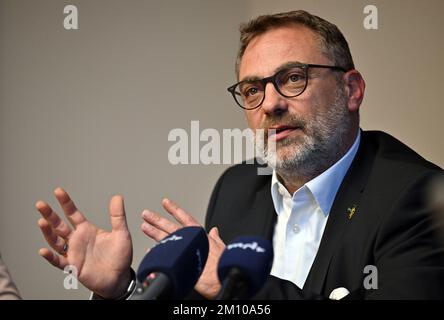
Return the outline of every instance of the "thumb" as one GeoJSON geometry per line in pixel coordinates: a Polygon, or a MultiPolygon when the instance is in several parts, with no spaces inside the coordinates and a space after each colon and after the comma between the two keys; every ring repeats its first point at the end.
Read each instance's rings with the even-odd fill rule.
{"type": "Polygon", "coordinates": [[[109,211],[112,229],[114,231],[128,231],[124,206],[124,201],[122,196],[118,195],[116,195],[111,198],[109,206],[109,211]]]}
{"type": "Polygon", "coordinates": [[[221,237],[220,239],[219,231],[217,227],[214,227],[210,230],[209,235],[209,236],[215,240],[222,241],[221,237]]]}
{"type": "Polygon", "coordinates": [[[220,247],[220,254],[221,254],[226,245],[225,244],[221,237],[220,237],[218,228],[217,227],[213,227],[208,234],[209,240],[211,239],[213,241],[210,241],[210,245],[211,247],[211,243],[216,244],[219,249],[220,247]]]}

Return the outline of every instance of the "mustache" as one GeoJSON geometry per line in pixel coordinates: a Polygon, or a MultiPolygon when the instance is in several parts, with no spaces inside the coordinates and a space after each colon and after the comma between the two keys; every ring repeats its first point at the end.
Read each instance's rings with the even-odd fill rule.
{"type": "Polygon", "coordinates": [[[296,115],[287,115],[285,116],[271,116],[266,118],[260,126],[261,127],[259,128],[264,130],[265,137],[268,138],[268,133],[271,128],[274,127],[282,126],[296,128],[304,130],[307,126],[307,122],[303,117],[296,115]]]}

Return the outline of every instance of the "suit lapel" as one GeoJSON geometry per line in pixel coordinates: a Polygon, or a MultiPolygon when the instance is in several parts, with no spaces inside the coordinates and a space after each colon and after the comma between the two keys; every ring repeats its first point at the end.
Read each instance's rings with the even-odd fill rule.
{"type": "Polygon", "coordinates": [[[274,225],[276,220],[276,213],[273,204],[271,194],[271,176],[266,176],[268,177],[264,177],[264,182],[260,188],[257,191],[255,195],[255,199],[252,207],[249,212],[249,221],[251,221],[251,225],[246,228],[250,230],[250,233],[261,236],[271,241],[274,229],[274,225]]]}
{"type": "Polygon", "coordinates": [[[330,262],[335,252],[340,244],[351,218],[355,214],[359,214],[359,207],[361,199],[372,165],[375,153],[363,132],[361,143],[357,154],[339,189],[331,209],[318,251],[303,289],[307,293],[321,294],[323,289],[330,262]]]}

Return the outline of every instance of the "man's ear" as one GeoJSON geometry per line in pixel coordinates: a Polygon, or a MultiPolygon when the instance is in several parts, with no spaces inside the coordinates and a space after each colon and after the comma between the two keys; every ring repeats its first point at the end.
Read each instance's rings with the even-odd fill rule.
{"type": "Polygon", "coordinates": [[[350,112],[357,112],[362,102],[364,96],[365,86],[365,82],[361,74],[356,70],[351,70],[343,75],[343,79],[345,88],[345,92],[347,96],[348,100],[348,108],[350,112]]]}

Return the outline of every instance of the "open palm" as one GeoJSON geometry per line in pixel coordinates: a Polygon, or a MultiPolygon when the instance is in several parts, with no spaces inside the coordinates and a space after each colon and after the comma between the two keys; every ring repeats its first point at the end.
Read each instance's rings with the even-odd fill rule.
{"type": "Polygon", "coordinates": [[[97,294],[105,298],[113,298],[121,295],[130,281],[130,267],[132,260],[132,240],[127,226],[122,196],[115,196],[110,200],[109,212],[113,231],[109,232],[98,228],[86,219],[82,213],[77,209],[74,203],[63,189],[57,188],[54,193],[72,227],[68,226],[50,206],[45,201],[37,201],[36,207],[43,217],[38,222],[46,241],[55,252],[46,248],[40,249],[39,254],[57,268],[63,269],[67,266],[76,267],[78,280],[86,287],[97,294]]]}

